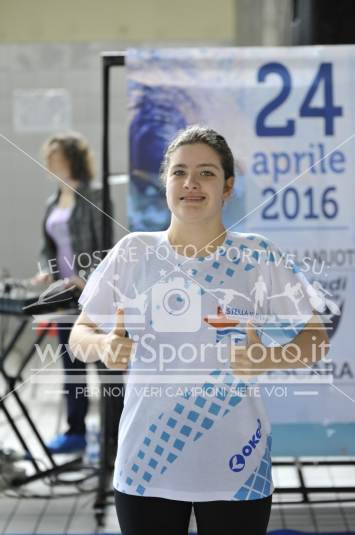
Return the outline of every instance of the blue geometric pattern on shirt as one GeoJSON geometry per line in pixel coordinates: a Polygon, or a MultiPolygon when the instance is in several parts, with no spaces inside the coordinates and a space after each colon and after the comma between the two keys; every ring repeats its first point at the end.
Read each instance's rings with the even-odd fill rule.
{"type": "Polygon", "coordinates": [[[130,472],[126,480],[127,485],[135,489],[138,494],[144,495],[148,484],[154,475],[164,473],[168,468],[179,456],[188,442],[196,441],[212,428],[215,422],[223,418],[241,402],[243,398],[232,391],[231,386],[236,391],[240,388],[246,388],[245,383],[241,382],[237,383],[233,374],[227,371],[215,370],[209,374],[220,379],[218,383],[206,383],[201,387],[205,393],[214,388],[217,390],[214,396],[209,394],[207,399],[201,395],[191,399],[191,391],[184,394],[175,405],[172,413],[167,414],[161,413],[157,421],[149,426],[147,434],[139,448],[135,460],[130,468],[130,472]]]}
{"type": "Polygon", "coordinates": [[[261,245],[259,246],[266,250],[268,248],[269,244],[263,240],[261,240],[258,245],[261,245]]]}
{"type": "Polygon", "coordinates": [[[233,328],[229,328],[219,329],[216,330],[216,341],[217,343],[221,341],[224,337],[230,334],[232,334],[236,336],[236,338],[241,339],[245,337],[245,332],[238,328],[234,327],[233,328]]]}
{"type": "Polygon", "coordinates": [[[271,466],[271,449],[272,439],[270,434],[267,438],[265,452],[259,465],[247,480],[233,496],[232,500],[250,500],[263,498],[270,495],[272,485],[271,466]]]}
{"type": "MultiPolygon", "coordinates": [[[[255,249],[251,252],[250,256],[257,262],[259,261],[260,255],[259,251],[255,249]]],[[[239,264],[241,260],[241,255],[231,258],[230,262],[235,265],[239,264]]],[[[243,267],[244,271],[249,271],[255,268],[255,265],[248,262],[243,267]]],[[[214,276],[209,273],[205,275],[204,281],[210,283],[214,280],[214,276]]],[[[257,245],[266,250],[269,245],[265,240],[261,240],[257,245]]],[[[233,277],[235,270],[230,268],[226,268],[225,274],[229,277],[233,277]]],[[[221,264],[221,263],[216,260],[212,264],[212,268],[217,271],[221,264]]],[[[225,256],[227,251],[225,248],[221,248],[218,252],[219,256],[225,256]]],[[[248,245],[242,244],[238,248],[241,253],[244,249],[249,249],[248,245]]],[[[225,243],[229,246],[233,245],[233,240],[228,239],[225,243]]],[[[255,236],[250,235],[245,238],[251,241],[255,240],[255,236]]],[[[199,272],[195,269],[191,270],[191,275],[195,276],[199,272]]],[[[204,262],[206,257],[198,257],[198,262],[204,262]]],[[[272,257],[270,261],[274,261],[273,253],[270,253],[272,257]]]]}
{"type": "MultiPolygon", "coordinates": [[[[259,250],[255,249],[248,255],[257,262],[258,262],[261,256],[259,250]]],[[[244,261],[244,271],[249,271],[255,268],[255,264],[250,262],[246,263],[244,261]]],[[[262,249],[265,250],[270,246],[265,240],[260,240],[257,245],[262,249]]],[[[234,265],[238,265],[241,260],[241,255],[234,257],[230,260],[234,265]]],[[[224,273],[230,277],[234,276],[234,269],[228,268],[224,273]]],[[[249,248],[246,244],[241,244],[238,249],[241,252],[249,248]]],[[[218,269],[219,265],[219,261],[215,261],[212,265],[213,269],[218,269]]],[[[255,236],[247,236],[246,239],[251,240],[255,240],[255,236]]],[[[232,245],[234,243],[230,240],[225,241],[228,245],[232,245]]],[[[270,253],[272,257],[270,261],[275,261],[273,254],[274,253],[270,253]]],[[[225,255],[227,251],[223,251],[225,252],[221,256],[225,255]]],[[[278,252],[281,254],[281,251],[278,252]]]]}

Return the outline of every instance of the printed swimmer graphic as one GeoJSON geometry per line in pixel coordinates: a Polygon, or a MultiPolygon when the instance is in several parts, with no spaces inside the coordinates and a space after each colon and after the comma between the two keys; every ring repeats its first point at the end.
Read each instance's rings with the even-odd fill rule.
{"type": "Polygon", "coordinates": [[[268,292],[267,290],[267,286],[262,275],[259,275],[257,280],[254,285],[254,286],[251,291],[251,295],[255,294],[254,309],[254,313],[256,314],[258,307],[262,308],[264,303],[264,299],[268,292]]]}

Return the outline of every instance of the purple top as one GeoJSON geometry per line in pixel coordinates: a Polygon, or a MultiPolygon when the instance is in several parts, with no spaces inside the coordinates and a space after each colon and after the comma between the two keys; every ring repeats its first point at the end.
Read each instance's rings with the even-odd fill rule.
{"type": "Polygon", "coordinates": [[[74,256],[71,241],[68,223],[73,207],[63,208],[56,206],[52,211],[46,221],[46,230],[56,245],[57,251],[57,264],[60,278],[70,277],[75,274],[74,265],[74,256]]]}

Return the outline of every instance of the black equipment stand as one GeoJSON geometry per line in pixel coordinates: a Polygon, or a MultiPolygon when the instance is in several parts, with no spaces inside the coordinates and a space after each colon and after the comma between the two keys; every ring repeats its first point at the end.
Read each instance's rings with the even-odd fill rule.
{"type": "MultiPolygon", "coordinates": [[[[14,487],[26,484],[41,478],[52,476],[79,468],[82,463],[82,455],[62,464],[57,464],[52,454],[46,445],[34,421],[22,400],[19,391],[23,380],[23,372],[35,353],[37,347],[41,345],[51,327],[57,323],[58,315],[75,316],[79,313],[77,302],[77,292],[71,293],[69,289],[65,294],[59,294],[52,299],[47,297],[47,302],[33,296],[33,291],[22,297],[16,298],[10,294],[12,281],[3,286],[8,289],[0,293],[0,316],[11,316],[20,321],[6,343],[2,340],[0,351],[0,376],[4,379],[5,389],[0,398],[0,408],[3,412],[10,426],[24,450],[26,460],[30,462],[34,471],[31,475],[18,478],[11,483],[14,487]],[[42,315],[46,324],[36,336],[18,368],[15,375],[9,374],[5,368],[13,349],[33,318],[32,314],[36,314],[36,320],[41,320],[42,315]],[[40,445],[45,457],[45,464],[50,467],[41,468],[7,405],[9,399],[14,399],[20,410],[20,414],[24,418],[40,445]]],[[[117,448],[118,425],[123,406],[123,383],[121,371],[108,370],[103,363],[97,362],[97,366],[101,389],[100,410],[101,428],[97,494],[94,505],[98,525],[102,525],[108,487],[117,448]],[[112,387],[120,387],[119,395],[112,395],[112,387]]]]}
{"type": "MultiPolygon", "coordinates": [[[[3,378],[5,382],[6,388],[0,399],[0,408],[4,413],[9,424],[26,453],[26,458],[32,464],[34,471],[32,475],[19,478],[11,483],[15,486],[23,485],[35,480],[70,470],[78,463],[82,461],[80,456],[68,462],[61,464],[57,464],[47,447],[41,435],[30,414],[22,400],[18,391],[23,381],[22,375],[25,368],[33,356],[36,350],[36,346],[41,344],[51,326],[50,322],[36,337],[32,345],[23,360],[16,376],[11,376],[6,370],[6,364],[9,356],[15,345],[23,334],[28,324],[33,318],[30,316],[21,316],[19,324],[8,343],[4,347],[0,355],[0,374],[3,378]],[[20,430],[6,404],[7,400],[13,398],[16,402],[22,415],[28,424],[41,447],[50,466],[48,469],[41,469],[35,458],[32,454],[23,434],[20,430]]],[[[15,316],[20,315],[16,312],[15,316]]],[[[5,313],[11,315],[11,313],[7,312],[5,313]]]]}

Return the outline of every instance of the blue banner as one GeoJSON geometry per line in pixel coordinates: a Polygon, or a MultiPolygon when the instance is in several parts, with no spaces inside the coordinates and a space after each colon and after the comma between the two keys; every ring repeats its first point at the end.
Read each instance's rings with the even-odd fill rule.
{"type": "Polygon", "coordinates": [[[315,46],[286,48],[197,48],[128,50],[127,61],[129,99],[130,181],[129,218],[131,230],[159,230],[167,228],[170,219],[159,177],[159,168],[166,147],[178,131],[194,123],[214,128],[225,136],[236,157],[236,181],[234,195],[224,208],[224,225],[231,230],[262,234],[276,242],[282,250],[288,252],[315,288],[315,297],[324,303],[323,313],[329,316],[330,351],[325,359],[313,366],[306,383],[296,370],[287,370],[282,384],[268,385],[264,392],[274,426],[276,453],[297,455],[330,454],[350,455],[355,453],[355,442],[348,439],[355,430],[355,355],[351,334],[355,319],[354,288],[355,245],[354,204],[355,105],[353,95],[355,84],[355,46],[315,46]]]}

